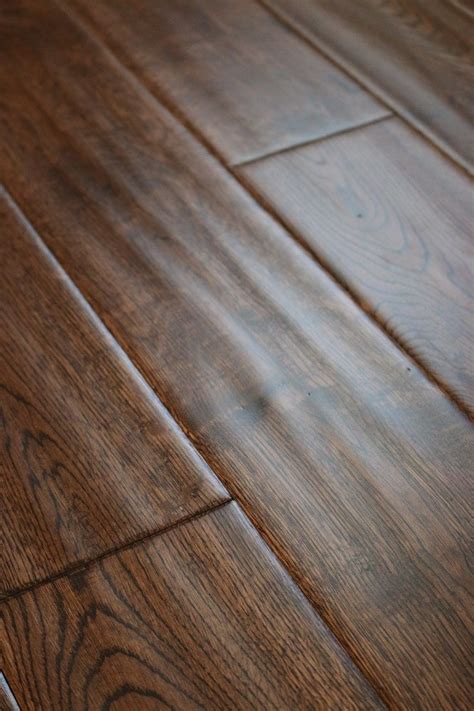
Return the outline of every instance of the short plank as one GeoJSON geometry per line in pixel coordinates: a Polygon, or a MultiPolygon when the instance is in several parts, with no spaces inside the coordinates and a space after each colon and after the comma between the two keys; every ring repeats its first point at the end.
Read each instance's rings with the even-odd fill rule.
{"type": "Polygon", "coordinates": [[[108,558],[79,573],[31,591],[0,606],[5,644],[5,667],[22,708],[38,711],[76,711],[88,709],[113,709],[117,711],[156,709],[242,709],[362,709],[382,708],[373,691],[235,504],[231,504],[108,558]]]}
{"type": "Polygon", "coordinates": [[[472,125],[474,121],[474,14],[464,6],[463,0],[357,0],[298,0],[264,0],[264,4],[276,10],[282,18],[287,20],[359,77],[368,87],[372,87],[387,100],[393,108],[423,131],[441,147],[470,171],[474,171],[474,141],[472,137],[472,125]]]}
{"type": "Polygon", "coordinates": [[[411,363],[241,187],[162,107],[52,4],[17,1],[28,10],[13,20],[1,38],[0,170],[11,191],[50,246],[215,471],[238,498],[344,644],[390,704],[441,708],[455,701],[458,709],[468,708],[469,588],[469,499],[472,482],[472,431],[466,417],[411,363]]]}
{"type": "Polygon", "coordinates": [[[474,413],[474,253],[473,230],[474,207],[472,185],[465,173],[399,120],[390,120],[316,144],[296,149],[242,168],[244,177],[364,304],[396,339],[426,367],[456,398],[464,407],[474,413]]]}
{"type": "Polygon", "coordinates": [[[228,498],[226,493],[143,380],[27,224],[15,212],[10,201],[0,192],[0,304],[0,352],[1,474],[2,514],[0,520],[0,596],[112,548],[166,526],[228,498]]]}
{"type": "Polygon", "coordinates": [[[387,111],[340,70],[290,32],[254,0],[163,0],[98,0],[94,3],[78,0],[73,3],[95,27],[122,60],[126,62],[152,90],[167,98],[192,122],[228,163],[242,162],[282,148],[324,136],[386,115],[387,111]]]}

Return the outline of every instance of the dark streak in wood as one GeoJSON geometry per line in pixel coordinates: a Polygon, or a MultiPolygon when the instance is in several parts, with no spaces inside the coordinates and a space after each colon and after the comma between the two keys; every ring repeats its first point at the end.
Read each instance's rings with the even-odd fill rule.
{"type": "Polygon", "coordinates": [[[467,657],[470,641],[469,501],[472,461],[472,432],[465,417],[407,359],[301,249],[151,95],[61,11],[26,1],[0,42],[4,100],[0,108],[1,171],[10,190],[49,245],[203,455],[240,501],[356,662],[391,706],[469,707],[467,657]]]}
{"type": "Polygon", "coordinates": [[[234,503],[147,542],[110,557],[84,571],[49,584],[3,604],[0,609],[5,635],[5,665],[27,709],[38,711],[79,711],[145,709],[249,709],[371,709],[382,708],[372,691],[234,503]]]}
{"type": "Polygon", "coordinates": [[[170,524],[227,498],[224,490],[110,336],[29,227],[16,212],[10,200],[0,190],[0,261],[3,269],[0,284],[0,432],[2,501],[0,564],[2,575],[1,596],[127,541],[170,524]]]}

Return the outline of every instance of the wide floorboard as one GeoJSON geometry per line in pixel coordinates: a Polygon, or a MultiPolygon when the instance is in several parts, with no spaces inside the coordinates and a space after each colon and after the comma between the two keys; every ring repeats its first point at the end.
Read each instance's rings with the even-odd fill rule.
{"type": "Polygon", "coordinates": [[[474,119],[474,36],[473,27],[474,9],[468,0],[337,0],[263,0],[263,4],[271,8],[350,72],[387,101],[390,106],[411,122],[470,172],[474,172],[474,142],[472,134],[474,119]]]}
{"type": "MultiPolygon", "coordinates": [[[[0,704],[19,704],[23,711],[186,708],[293,709],[470,709],[469,652],[472,647],[471,509],[474,437],[468,413],[472,404],[472,335],[468,313],[472,283],[471,208],[467,176],[443,141],[444,155],[421,134],[385,109],[371,94],[259,2],[165,1],[0,0],[0,251],[2,524],[0,704]]],[[[408,93],[404,117],[413,120],[408,93]]]]}
{"type": "Polygon", "coordinates": [[[474,262],[474,196],[471,184],[462,170],[398,119],[393,118],[365,128],[277,155],[242,167],[241,173],[252,187],[280,216],[294,233],[400,344],[470,413],[474,413],[474,334],[473,330],[474,284],[472,269],[474,262]]]}
{"type": "Polygon", "coordinates": [[[72,0],[70,5],[74,6],[110,48],[161,98],[175,107],[228,163],[239,163],[299,143],[323,137],[388,115],[389,111],[325,58],[300,41],[254,0],[208,0],[199,3],[194,0],[140,0],[131,4],[128,0],[98,0],[93,3],[81,0],[72,0]]]}
{"type": "Polygon", "coordinates": [[[0,518],[0,592],[1,596],[136,539],[166,527],[228,499],[228,494],[135,368],[8,197],[0,191],[0,262],[2,270],[0,285],[0,389],[1,437],[0,441],[2,514],[0,518]]]}
{"type": "Polygon", "coordinates": [[[21,708],[33,711],[72,711],[76,709],[113,709],[117,711],[169,709],[312,709],[316,708],[373,709],[382,708],[376,696],[250,524],[233,503],[210,514],[105,559],[77,573],[38,588],[4,604],[2,616],[5,641],[4,672],[21,708]]]}
{"type": "Polygon", "coordinates": [[[467,670],[469,586],[465,562],[469,552],[468,527],[472,432],[466,417],[386,336],[286,233],[151,95],[116,66],[115,60],[54,6],[44,2],[36,17],[34,4],[25,1],[27,23],[13,22],[2,44],[4,99],[0,112],[3,175],[15,199],[204,458],[245,509],[363,671],[388,703],[409,706],[422,698],[430,705],[447,705],[454,697],[460,709],[468,706],[467,670]],[[46,14],[54,30],[45,43],[41,27],[46,14]]]}

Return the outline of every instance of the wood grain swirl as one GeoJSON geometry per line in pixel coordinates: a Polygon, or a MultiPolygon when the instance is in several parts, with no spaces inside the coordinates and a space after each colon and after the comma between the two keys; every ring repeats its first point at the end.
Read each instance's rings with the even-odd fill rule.
{"type": "Polygon", "coordinates": [[[0,283],[0,457],[2,508],[0,527],[1,595],[158,529],[226,499],[227,494],[107,332],[6,196],[0,191],[0,262],[3,268],[0,283]]]}
{"type": "Polygon", "coordinates": [[[474,243],[473,239],[474,207],[472,184],[463,172],[397,119],[391,120],[242,167],[241,172],[248,182],[363,304],[366,308],[436,379],[469,412],[474,413],[474,243]]]}
{"type": "Polygon", "coordinates": [[[201,453],[238,500],[390,707],[469,709],[468,652],[472,640],[469,507],[472,484],[472,430],[467,419],[366,316],[291,238],[135,79],[131,78],[103,49],[49,1],[19,0],[1,34],[0,171],[14,197],[201,453]]]}
{"type": "Polygon", "coordinates": [[[234,503],[98,563],[87,570],[39,588],[0,606],[5,634],[5,665],[24,711],[145,711],[154,709],[251,710],[344,708],[349,710],[382,708],[372,691],[234,503]]]}

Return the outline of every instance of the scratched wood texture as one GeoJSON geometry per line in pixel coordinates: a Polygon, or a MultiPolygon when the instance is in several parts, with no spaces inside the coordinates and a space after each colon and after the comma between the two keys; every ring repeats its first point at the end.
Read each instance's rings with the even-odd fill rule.
{"type": "Polygon", "coordinates": [[[228,498],[227,494],[151,390],[32,231],[0,191],[0,392],[0,457],[2,512],[0,519],[0,596],[125,543],[171,524],[228,498]]]}
{"type": "Polygon", "coordinates": [[[472,430],[466,417],[413,364],[298,245],[127,71],[52,4],[19,1],[2,31],[0,74],[4,93],[0,109],[1,176],[24,211],[209,464],[237,498],[342,643],[389,706],[469,709],[468,652],[470,643],[469,500],[472,477],[472,430]]]}
{"type": "Polygon", "coordinates": [[[474,303],[474,197],[472,183],[463,171],[398,119],[390,120],[244,166],[241,170],[245,179],[360,301],[363,305],[456,399],[470,414],[474,413],[474,338],[473,325],[474,303]]]}
{"type": "Polygon", "coordinates": [[[98,33],[126,64],[138,72],[147,85],[176,107],[189,120],[228,163],[242,162],[285,147],[331,134],[387,115],[388,111],[336,67],[299,40],[254,0],[162,0],[158,3],[153,0],[98,0],[94,3],[78,0],[71,3],[96,29],[98,33]]]}
{"type": "Polygon", "coordinates": [[[217,709],[377,709],[383,708],[373,691],[235,504],[227,506],[101,561],[86,570],[38,588],[0,605],[0,620],[6,641],[4,659],[6,673],[23,711],[81,711],[110,708],[116,711],[164,709],[217,709]]]}
{"type": "Polygon", "coordinates": [[[403,116],[410,121],[469,171],[474,173],[474,141],[472,137],[472,127],[474,119],[474,6],[470,0],[324,0],[263,0],[263,4],[277,11],[279,15],[339,62],[367,86],[373,89],[403,116]]]}

